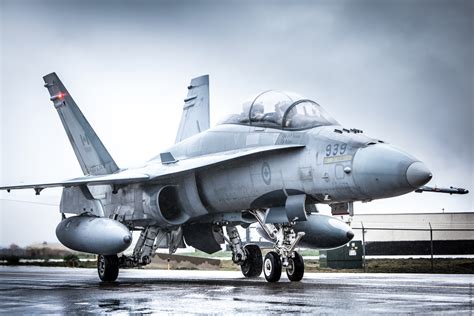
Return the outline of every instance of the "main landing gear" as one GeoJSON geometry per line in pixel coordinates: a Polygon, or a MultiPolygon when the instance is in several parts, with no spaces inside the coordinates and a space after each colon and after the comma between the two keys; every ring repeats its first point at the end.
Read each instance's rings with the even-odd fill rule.
{"type": "Polygon", "coordinates": [[[97,268],[99,277],[102,281],[107,282],[112,282],[116,280],[118,276],[119,272],[119,259],[117,255],[98,255],[97,262],[97,268]]]}
{"type": "Polygon", "coordinates": [[[228,238],[221,234],[226,240],[230,246],[232,251],[232,258],[233,262],[239,265],[244,276],[248,278],[253,278],[257,277],[261,274],[262,270],[262,253],[259,246],[252,244],[248,244],[243,247],[237,228],[233,226],[226,226],[226,229],[228,238]]]}
{"type": "Polygon", "coordinates": [[[168,237],[168,245],[170,254],[174,253],[182,240],[183,231],[180,227],[174,230],[165,230],[156,226],[148,226],[142,231],[134,249],[132,256],[126,256],[122,254],[119,258],[117,255],[98,255],[97,264],[98,275],[101,280],[105,282],[112,282],[117,279],[119,272],[119,268],[132,268],[144,266],[150,263],[160,245],[161,241],[166,237],[168,237]]]}

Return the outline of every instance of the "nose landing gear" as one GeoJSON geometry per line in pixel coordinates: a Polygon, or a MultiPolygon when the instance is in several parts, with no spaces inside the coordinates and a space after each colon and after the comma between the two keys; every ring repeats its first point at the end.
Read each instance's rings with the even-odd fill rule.
{"type": "Polygon", "coordinates": [[[304,232],[300,232],[296,234],[291,223],[287,224],[266,224],[264,221],[264,215],[262,211],[257,210],[251,212],[255,217],[262,228],[267,234],[269,238],[275,241],[274,247],[274,251],[270,251],[265,257],[263,268],[265,277],[268,282],[277,282],[280,280],[282,269],[285,269],[289,280],[296,282],[302,280],[304,273],[304,261],[301,255],[294,250],[304,235],[304,232]]]}

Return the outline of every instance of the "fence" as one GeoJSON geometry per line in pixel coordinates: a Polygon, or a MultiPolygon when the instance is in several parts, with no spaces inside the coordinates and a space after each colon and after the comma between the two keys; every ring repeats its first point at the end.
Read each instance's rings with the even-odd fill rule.
{"type": "Polygon", "coordinates": [[[362,241],[363,254],[363,263],[364,269],[366,268],[365,257],[371,255],[383,255],[387,256],[394,255],[430,255],[431,268],[433,271],[434,255],[470,255],[474,254],[474,228],[434,228],[429,221],[427,228],[411,228],[389,227],[365,227],[363,222],[360,222],[362,227],[351,227],[355,231],[359,230],[362,241]],[[366,236],[370,231],[381,232],[392,231],[392,240],[375,240],[367,241],[366,236]],[[403,236],[402,240],[393,239],[393,232],[406,232],[408,236],[403,236]],[[433,238],[436,232],[443,232],[442,238],[438,239],[433,238]],[[448,236],[450,232],[454,234],[462,232],[467,234],[461,234],[461,236],[448,236]],[[426,232],[426,238],[420,238],[420,232],[426,232]],[[417,236],[409,237],[412,232],[417,232],[417,236]],[[427,238],[429,233],[429,239],[427,238]]]}

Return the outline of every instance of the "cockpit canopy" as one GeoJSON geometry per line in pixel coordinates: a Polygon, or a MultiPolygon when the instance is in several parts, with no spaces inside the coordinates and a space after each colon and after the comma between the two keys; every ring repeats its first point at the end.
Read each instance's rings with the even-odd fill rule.
{"type": "Polygon", "coordinates": [[[326,125],[338,125],[338,122],[331,117],[319,104],[294,93],[270,90],[259,94],[243,103],[241,114],[232,114],[220,123],[223,124],[239,124],[264,127],[295,130],[311,128],[326,125]]]}

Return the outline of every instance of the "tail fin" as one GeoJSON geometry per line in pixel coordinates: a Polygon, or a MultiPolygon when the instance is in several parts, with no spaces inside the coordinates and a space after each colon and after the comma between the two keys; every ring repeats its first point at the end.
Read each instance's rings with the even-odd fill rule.
{"type": "Polygon", "coordinates": [[[206,130],[210,128],[209,101],[209,75],[204,75],[191,80],[191,84],[188,87],[188,94],[183,107],[183,111],[175,142],[179,142],[187,138],[206,130]]]}
{"type": "Polygon", "coordinates": [[[49,92],[54,105],[57,110],[80,165],[85,175],[101,175],[113,173],[119,169],[115,162],[110,155],[76,104],[71,96],[55,73],[51,73],[43,77],[45,85],[49,92]]]}

